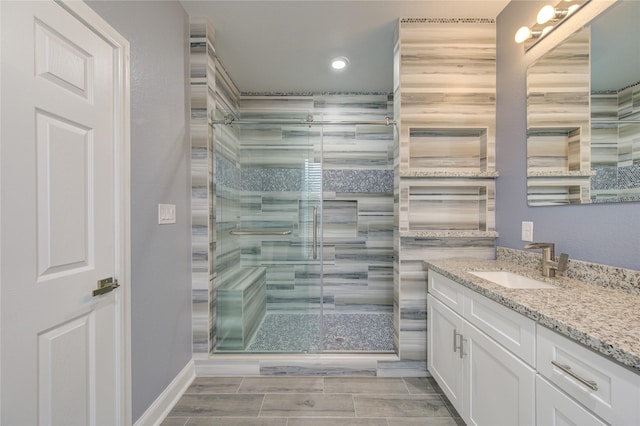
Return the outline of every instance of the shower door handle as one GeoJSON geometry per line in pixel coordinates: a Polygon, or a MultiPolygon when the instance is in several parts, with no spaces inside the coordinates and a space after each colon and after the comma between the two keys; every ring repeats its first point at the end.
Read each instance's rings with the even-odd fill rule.
{"type": "Polygon", "coordinates": [[[318,232],[317,207],[313,206],[313,230],[312,251],[312,256],[314,260],[317,259],[318,255],[317,243],[318,237],[318,232]]]}

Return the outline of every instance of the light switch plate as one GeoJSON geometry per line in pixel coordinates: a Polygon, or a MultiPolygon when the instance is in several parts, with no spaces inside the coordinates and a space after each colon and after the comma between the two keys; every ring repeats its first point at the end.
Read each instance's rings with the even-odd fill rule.
{"type": "Polygon", "coordinates": [[[522,224],[522,241],[532,242],[533,240],[533,222],[529,221],[523,221],[522,224]]]}
{"type": "Polygon", "coordinates": [[[158,204],[158,224],[176,224],[176,204],[158,204]]]}

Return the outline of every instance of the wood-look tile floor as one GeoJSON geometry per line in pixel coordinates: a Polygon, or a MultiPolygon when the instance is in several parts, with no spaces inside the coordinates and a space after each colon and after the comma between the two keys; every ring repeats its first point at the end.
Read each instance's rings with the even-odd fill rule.
{"type": "Polygon", "coordinates": [[[202,377],[195,380],[162,423],[163,426],[211,425],[220,426],[339,426],[343,425],[382,426],[412,426],[421,425],[448,426],[465,425],[432,378],[341,377],[262,377],[202,377]]]}

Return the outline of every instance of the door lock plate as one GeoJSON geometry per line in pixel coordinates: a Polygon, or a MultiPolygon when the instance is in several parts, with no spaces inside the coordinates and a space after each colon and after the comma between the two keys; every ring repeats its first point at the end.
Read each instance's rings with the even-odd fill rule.
{"type": "Polygon", "coordinates": [[[105,294],[119,287],[118,281],[112,277],[99,280],[97,284],[98,288],[92,292],[94,297],[100,295],[105,294]]]}

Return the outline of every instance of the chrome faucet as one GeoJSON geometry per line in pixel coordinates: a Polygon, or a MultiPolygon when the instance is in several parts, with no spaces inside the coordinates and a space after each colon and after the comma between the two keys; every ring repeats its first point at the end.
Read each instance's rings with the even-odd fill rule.
{"type": "Polygon", "coordinates": [[[555,247],[553,243],[533,243],[525,245],[525,249],[542,249],[542,275],[546,277],[554,277],[556,272],[556,271],[561,274],[567,270],[568,264],[568,256],[565,252],[559,256],[559,260],[555,262],[555,247]]]}

